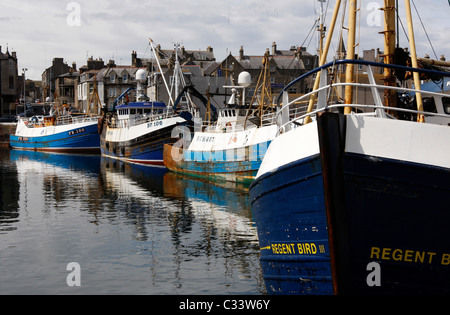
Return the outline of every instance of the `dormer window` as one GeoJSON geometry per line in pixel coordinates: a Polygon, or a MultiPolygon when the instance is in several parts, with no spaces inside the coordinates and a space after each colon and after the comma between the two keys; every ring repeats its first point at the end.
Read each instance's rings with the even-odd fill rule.
{"type": "Polygon", "coordinates": [[[112,74],[110,76],[110,81],[111,83],[115,83],[115,76],[116,75],[112,74]]]}
{"type": "Polygon", "coordinates": [[[126,74],[124,75],[123,76],[123,83],[127,83],[128,81],[128,75],[126,74]]]}

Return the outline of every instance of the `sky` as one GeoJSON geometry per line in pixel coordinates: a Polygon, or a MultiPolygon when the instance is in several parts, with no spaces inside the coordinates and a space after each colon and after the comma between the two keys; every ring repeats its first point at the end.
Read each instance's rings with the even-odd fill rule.
{"type": "MultiPolygon", "coordinates": [[[[261,55],[276,42],[278,49],[288,49],[292,46],[306,46],[309,53],[316,54],[318,45],[317,31],[308,36],[320,12],[320,3],[316,0],[198,0],[194,1],[168,0],[112,0],[80,1],[48,0],[0,0],[0,44],[3,53],[7,50],[17,52],[20,75],[23,68],[27,68],[26,77],[33,80],[41,80],[42,72],[51,65],[53,58],[63,58],[70,66],[75,61],[78,67],[85,65],[88,57],[101,58],[107,63],[111,58],[119,65],[131,65],[131,51],[136,51],[140,58],[151,58],[150,38],[164,49],[173,49],[175,43],[179,43],[189,50],[205,50],[209,45],[213,48],[217,61],[221,61],[230,53],[237,56],[242,45],[247,55],[261,55]]],[[[445,55],[450,61],[450,6],[448,0],[413,0],[420,15],[421,20],[412,6],[417,49],[419,57],[428,54],[433,58],[445,55]]],[[[358,38],[359,42],[358,50],[383,48],[383,36],[377,33],[383,30],[382,13],[374,8],[383,4],[382,0],[365,1],[361,2],[358,38]]],[[[324,2],[327,26],[331,19],[336,0],[324,2]]],[[[405,29],[404,0],[399,0],[400,10],[405,29]]],[[[405,35],[401,30],[400,43],[403,48],[408,45],[405,35]]],[[[337,38],[330,49],[334,51],[337,45],[337,38]]],[[[335,33],[340,31],[341,19],[335,33]]]]}

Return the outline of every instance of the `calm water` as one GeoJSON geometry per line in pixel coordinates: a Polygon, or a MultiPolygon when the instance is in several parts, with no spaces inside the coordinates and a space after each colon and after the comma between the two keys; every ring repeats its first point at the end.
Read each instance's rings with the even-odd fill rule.
{"type": "Polygon", "coordinates": [[[202,181],[178,176],[164,170],[127,164],[97,156],[79,156],[0,150],[0,294],[196,294],[230,295],[237,294],[259,295],[266,293],[259,262],[259,248],[247,191],[215,186],[202,181]],[[79,278],[70,277],[73,269],[66,269],[71,261],[80,265],[79,278]],[[82,280],[80,286],[70,287],[67,282],[67,277],[82,280]]]}

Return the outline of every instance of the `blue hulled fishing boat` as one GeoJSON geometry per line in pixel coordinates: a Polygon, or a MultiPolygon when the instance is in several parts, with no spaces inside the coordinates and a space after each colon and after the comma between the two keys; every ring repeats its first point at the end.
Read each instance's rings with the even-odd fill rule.
{"type": "Polygon", "coordinates": [[[226,108],[219,109],[217,121],[212,124],[197,127],[192,137],[190,131],[185,128],[182,139],[173,144],[166,144],[164,150],[164,164],[171,171],[214,181],[226,181],[249,185],[254,179],[269,145],[276,135],[277,129],[275,121],[275,108],[270,92],[269,61],[267,52],[263,58],[263,67],[257,84],[258,88],[249,103],[245,101],[245,88],[249,86],[251,82],[250,74],[244,71],[239,76],[238,80],[239,86],[231,86],[233,93],[226,108]],[[236,93],[238,88],[242,89],[242,99],[238,100],[236,93]]]}
{"type": "Polygon", "coordinates": [[[99,116],[74,116],[70,115],[60,116],[51,116],[34,116],[30,118],[19,118],[15,134],[10,136],[10,146],[14,149],[54,152],[69,152],[100,153],[100,137],[98,127],[99,116]]]}
{"type": "MultiPolygon", "coordinates": [[[[261,264],[268,294],[439,294],[450,293],[450,246],[447,241],[450,237],[450,214],[447,200],[450,193],[450,98],[447,93],[422,90],[419,78],[450,78],[449,72],[419,69],[413,43],[411,47],[411,60],[413,67],[393,65],[390,47],[386,47],[384,64],[354,60],[354,56],[349,52],[346,59],[325,64],[328,44],[334,30],[331,26],[319,68],[299,78],[304,81],[316,74],[316,84],[312,92],[289,102],[286,91],[279,98],[283,104],[278,117],[278,134],[269,147],[257,176],[249,189],[261,250],[261,264]],[[381,85],[374,74],[376,66],[385,70],[386,79],[381,85]],[[370,102],[359,102],[353,93],[356,88],[360,94],[365,92],[370,102]],[[356,65],[367,70],[364,75],[357,75],[363,82],[356,82],[354,70],[356,65]],[[307,100],[309,105],[302,115],[298,115],[298,103],[307,100]],[[414,81],[414,88],[406,88],[405,74],[410,74],[414,81]],[[346,68],[345,80],[339,81],[338,69],[346,68]],[[411,95],[409,104],[401,103],[405,95],[411,95]],[[345,89],[345,103],[340,97],[345,89]],[[411,103],[418,108],[410,109],[411,103]]],[[[395,1],[386,1],[387,22],[394,13],[395,1]]],[[[350,1],[350,22],[357,12],[356,1],[350,1]]],[[[340,1],[337,1],[333,18],[335,22],[339,11],[340,1]]],[[[354,47],[350,27],[348,48],[354,47]]],[[[384,36],[392,36],[392,29],[387,28],[384,36]]]]}
{"type": "MultiPolygon", "coordinates": [[[[128,102],[126,101],[119,105],[119,102],[126,100],[131,89],[127,90],[116,100],[113,112],[107,113],[105,118],[102,122],[101,147],[102,155],[133,163],[159,166],[163,166],[163,153],[164,145],[173,141],[172,135],[175,128],[179,125],[184,125],[189,124],[194,117],[196,111],[192,108],[185,110],[181,108],[177,108],[177,103],[172,101],[171,93],[166,83],[166,87],[171,101],[170,105],[157,101],[150,101],[145,92],[147,79],[147,70],[141,69],[136,72],[137,89],[136,90],[136,102],[128,102]]],[[[178,77],[181,73],[178,57],[176,57],[174,75],[178,77]]],[[[150,40],[155,57],[162,74],[159,60],[152,41],[150,40]]],[[[166,82],[163,74],[162,79],[166,82]]]]}

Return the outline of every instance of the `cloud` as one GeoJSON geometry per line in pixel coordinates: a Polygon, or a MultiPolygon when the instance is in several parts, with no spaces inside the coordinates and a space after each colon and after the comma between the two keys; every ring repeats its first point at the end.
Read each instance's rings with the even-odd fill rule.
{"type": "MultiPolygon", "coordinates": [[[[288,49],[292,46],[302,44],[314,23],[320,8],[317,0],[303,0],[300,5],[298,0],[286,0],[275,2],[271,0],[199,0],[195,1],[159,0],[138,1],[128,0],[67,1],[53,0],[0,0],[0,26],[3,31],[0,43],[4,52],[7,42],[10,50],[16,50],[19,60],[19,66],[30,69],[26,75],[38,80],[45,68],[50,66],[53,58],[62,57],[70,65],[74,60],[78,66],[85,65],[87,56],[107,60],[114,58],[116,63],[131,64],[131,51],[136,50],[139,56],[149,55],[148,38],[152,39],[166,49],[172,48],[174,42],[180,42],[188,49],[205,49],[209,46],[213,47],[216,57],[220,61],[230,52],[237,56],[240,46],[244,46],[246,54],[260,55],[276,41],[280,49],[288,49]],[[67,17],[73,12],[67,9],[71,1],[80,5],[80,26],[68,26],[67,17]]],[[[450,43],[443,35],[448,28],[448,17],[450,9],[446,1],[432,0],[426,3],[415,1],[437,54],[446,54],[450,56],[450,43]]],[[[369,26],[366,22],[368,11],[364,1],[361,10],[361,30],[358,34],[360,42],[358,49],[383,48],[383,36],[377,33],[384,27],[369,26]]],[[[416,16],[415,22],[419,55],[432,54],[432,50],[419,21],[416,16]]],[[[315,53],[318,45],[317,33],[313,32],[313,37],[308,48],[308,52],[315,53]]],[[[330,21],[334,6],[334,1],[329,1],[326,23],[330,21]]],[[[405,36],[401,34],[401,45],[406,46],[405,36]]],[[[381,5],[383,1],[374,0],[381,5]]],[[[336,46],[337,40],[332,44],[336,46]]]]}

